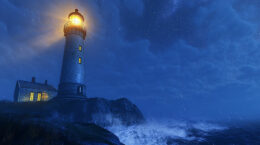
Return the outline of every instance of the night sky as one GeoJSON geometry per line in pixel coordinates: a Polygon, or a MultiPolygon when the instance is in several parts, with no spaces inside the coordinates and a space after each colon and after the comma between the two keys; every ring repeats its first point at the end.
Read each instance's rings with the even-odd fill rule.
{"type": "Polygon", "coordinates": [[[254,0],[73,0],[0,0],[0,99],[12,100],[16,80],[26,80],[30,81],[32,76],[36,77],[36,82],[43,82],[46,78],[49,83],[57,87],[59,82],[60,73],[65,40],[63,34],[63,26],[69,13],[76,8],[86,16],[87,27],[88,31],[86,43],[87,55],[86,73],[87,97],[103,97],[111,99],[126,97],[138,106],[147,117],[160,118],[216,119],[224,120],[237,119],[260,119],[260,0],[254,0]]]}

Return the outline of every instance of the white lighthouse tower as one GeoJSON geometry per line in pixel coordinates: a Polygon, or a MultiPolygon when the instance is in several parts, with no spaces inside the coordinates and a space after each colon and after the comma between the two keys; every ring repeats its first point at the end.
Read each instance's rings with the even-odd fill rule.
{"type": "Polygon", "coordinates": [[[79,13],[78,9],[75,9],[75,11],[69,14],[68,18],[68,22],[64,25],[64,34],[66,41],[64,51],[63,61],[59,87],[58,91],[58,95],[57,98],[62,99],[60,98],[67,99],[79,99],[86,98],[86,87],[84,83],[85,83],[85,63],[86,61],[85,56],[85,52],[84,43],[86,36],[86,30],[84,24],[84,19],[83,14],[79,13]]]}

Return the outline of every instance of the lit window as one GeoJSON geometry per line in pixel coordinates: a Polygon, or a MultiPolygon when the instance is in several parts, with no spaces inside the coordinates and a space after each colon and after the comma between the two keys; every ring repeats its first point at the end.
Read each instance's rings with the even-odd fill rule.
{"type": "Polygon", "coordinates": [[[33,101],[34,97],[34,92],[30,92],[30,99],[28,100],[33,101]]]}
{"type": "Polygon", "coordinates": [[[40,93],[38,93],[37,101],[41,101],[41,98],[42,94],[40,93]]]}
{"type": "Polygon", "coordinates": [[[82,46],[78,46],[80,47],[78,48],[81,53],[82,50],[82,46]]]}
{"type": "Polygon", "coordinates": [[[42,95],[42,100],[47,101],[48,99],[48,94],[45,92],[43,92],[42,95]]]}
{"type": "Polygon", "coordinates": [[[82,58],[80,57],[78,61],[80,65],[82,62],[82,58]]]}

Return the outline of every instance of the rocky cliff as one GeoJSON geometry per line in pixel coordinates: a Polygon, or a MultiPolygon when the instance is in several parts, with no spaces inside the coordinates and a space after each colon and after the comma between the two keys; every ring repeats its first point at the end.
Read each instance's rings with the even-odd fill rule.
{"type": "Polygon", "coordinates": [[[50,122],[35,120],[20,118],[22,116],[12,116],[9,115],[5,116],[0,116],[0,144],[17,145],[21,144],[28,145],[88,145],[123,145],[115,135],[108,131],[94,124],[88,123],[76,123],[54,122],[50,123],[50,122]]]}
{"type": "Polygon", "coordinates": [[[29,117],[30,118],[45,120],[54,120],[69,122],[94,123],[101,126],[108,126],[115,123],[119,123],[125,125],[131,125],[136,124],[143,123],[145,120],[140,110],[135,105],[125,98],[123,98],[116,100],[109,100],[101,98],[89,98],[85,100],[54,100],[47,102],[25,103],[12,103],[4,102],[0,103],[0,113],[4,113],[15,114],[29,117]]]}
{"type": "Polygon", "coordinates": [[[112,133],[101,127],[105,127],[116,124],[125,126],[139,124],[145,122],[145,120],[142,114],[136,105],[135,105],[125,98],[123,98],[116,100],[109,100],[101,98],[89,98],[85,100],[52,100],[48,102],[24,103],[0,102],[0,144],[16,144],[18,141],[26,144],[90,144],[97,145],[102,144],[121,145],[119,139],[112,133]]]}

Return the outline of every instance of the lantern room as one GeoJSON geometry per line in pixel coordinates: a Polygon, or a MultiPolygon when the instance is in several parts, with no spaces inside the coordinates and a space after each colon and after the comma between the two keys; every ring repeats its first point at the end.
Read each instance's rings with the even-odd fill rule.
{"type": "Polygon", "coordinates": [[[79,13],[77,8],[76,10],[75,8],[75,12],[70,13],[68,17],[69,18],[69,22],[73,25],[78,25],[76,26],[83,25],[84,20],[84,16],[83,18],[82,14],[79,13]]]}
{"type": "Polygon", "coordinates": [[[85,39],[86,35],[86,32],[84,22],[84,18],[82,14],[80,13],[78,9],[74,9],[76,10],[68,15],[68,20],[66,24],[64,26],[64,34],[66,37],[69,33],[70,34],[74,33],[79,34],[85,39]]]}

